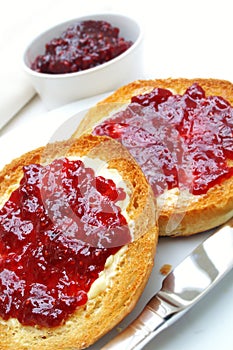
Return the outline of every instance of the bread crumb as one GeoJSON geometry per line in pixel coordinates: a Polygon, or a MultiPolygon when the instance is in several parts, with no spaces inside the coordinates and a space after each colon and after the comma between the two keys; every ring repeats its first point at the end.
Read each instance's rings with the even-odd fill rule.
{"type": "Polygon", "coordinates": [[[172,269],[172,265],[168,264],[164,264],[160,269],[160,273],[163,275],[165,275],[169,274],[169,273],[171,270],[172,269]]]}
{"type": "Polygon", "coordinates": [[[116,328],[117,332],[120,332],[118,333],[122,332],[123,328],[119,326],[117,327],[116,328]]]}

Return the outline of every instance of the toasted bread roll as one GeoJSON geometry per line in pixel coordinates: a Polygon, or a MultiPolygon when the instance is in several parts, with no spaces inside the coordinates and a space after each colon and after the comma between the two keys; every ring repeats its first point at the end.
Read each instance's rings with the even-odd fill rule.
{"type": "MultiPolygon", "coordinates": [[[[93,168],[96,174],[98,168],[103,167],[105,172],[99,176],[115,180],[120,178],[119,186],[123,188],[127,195],[124,214],[132,236],[132,241],[119,248],[116,253],[110,255],[106,261],[103,270],[99,273],[98,277],[92,284],[87,294],[87,301],[79,306],[60,323],[55,326],[47,326],[35,323],[30,325],[31,315],[26,314],[23,322],[15,317],[9,316],[8,311],[4,313],[4,297],[8,298],[7,290],[3,288],[3,275],[6,271],[17,274],[17,269],[12,272],[9,268],[9,260],[13,258],[11,249],[4,244],[8,239],[6,232],[0,231],[0,295],[1,299],[0,308],[0,349],[36,350],[40,348],[45,350],[60,349],[82,349],[91,345],[123,319],[134,307],[146,284],[152,269],[158,236],[155,203],[152,191],[140,168],[125,149],[117,142],[109,138],[89,135],[82,137],[78,140],[72,140],[49,145],[29,152],[14,160],[10,164],[6,165],[0,173],[0,193],[1,199],[0,210],[1,225],[5,221],[1,218],[5,215],[3,209],[13,192],[18,190],[20,181],[23,177],[23,168],[35,164],[47,166],[57,159],[82,160],[87,168],[93,168]],[[87,166],[85,162],[87,157],[89,162],[87,166]],[[97,161],[97,167],[93,165],[97,161]]],[[[25,274],[30,277],[31,283],[37,283],[36,279],[32,275],[30,257],[28,257],[28,270],[25,274]]],[[[12,298],[12,302],[7,303],[8,308],[15,307],[14,302],[23,310],[24,306],[20,304],[20,299],[12,298]]],[[[30,175],[32,182],[34,175],[31,171],[30,175]]],[[[40,247],[44,248],[42,243],[38,243],[40,247]]],[[[37,274],[36,267],[33,273],[37,274]]],[[[87,185],[89,180],[85,178],[87,185]]],[[[37,300],[43,304],[43,300],[37,300]]],[[[25,252],[27,247],[22,248],[25,252]]],[[[86,206],[92,203],[85,203],[86,206]]],[[[49,249],[46,254],[50,254],[49,249]]],[[[26,243],[30,245],[30,241],[26,243]]]]}
{"type": "MultiPolygon", "coordinates": [[[[159,222],[159,231],[161,236],[186,236],[210,229],[221,224],[230,218],[233,214],[233,179],[229,171],[229,176],[218,181],[209,188],[206,193],[196,194],[178,187],[172,189],[168,189],[156,196],[158,202],[159,222]]],[[[194,84],[198,84],[204,91],[207,98],[211,96],[219,96],[229,103],[233,109],[233,84],[227,81],[214,79],[179,79],[142,80],[136,81],[120,88],[108,97],[89,110],[79,126],[73,135],[74,138],[84,134],[93,133],[94,129],[102,123],[115,115],[118,111],[123,110],[129,105],[133,96],[144,95],[150,93],[154,88],[167,89],[174,95],[182,95],[194,84]]],[[[177,114],[183,113],[182,107],[178,107],[174,104],[171,108],[177,109],[177,114]]],[[[186,165],[182,168],[185,168],[192,172],[192,164],[186,165]]],[[[230,167],[233,163],[232,158],[225,160],[230,167]]],[[[221,144],[221,138],[216,129],[216,137],[221,144]]],[[[231,152],[232,152],[232,141],[230,141],[231,152]]],[[[204,126],[202,134],[206,133],[204,126]]],[[[228,125],[228,129],[232,122],[231,120],[228,125]]],[[[229,139],[233,137],[233,135],[229,135],[229,139]]],[[[191,175],[186,173],[187,178],[191,175]]],[[[209,171],[211,173],[211,165],[209,171]]]]}

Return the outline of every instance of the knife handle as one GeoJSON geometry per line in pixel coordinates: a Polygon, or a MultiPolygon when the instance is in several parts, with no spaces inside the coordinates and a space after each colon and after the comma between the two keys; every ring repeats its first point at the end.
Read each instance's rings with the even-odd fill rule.
{"type": "Polygon", "coordinates": [[[155,311],[154,307],[156,302],[159,307],[160,301],[154,296],[149,303],[145,307],[140,315],[123,331],[103,347],[102,346],[101,350],[132,350],[137,348],[137,350],[142,349],[139,344],[145,345],[145,340],[147,340],[146,343],[155,336],[155,330],[159,329],[160,331],[162,325],[165,324],[165,319],[157,313],[155,311]]]}

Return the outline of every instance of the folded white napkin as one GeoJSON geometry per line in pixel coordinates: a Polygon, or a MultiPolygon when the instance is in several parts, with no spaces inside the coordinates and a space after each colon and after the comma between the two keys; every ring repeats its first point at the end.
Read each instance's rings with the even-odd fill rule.
{"type": "Polygon", "coordinates": [[[24,43],[19,40],[10,40],[6,43],[5,41],[1,50],[0,63],[0,70],[1,68],[0,77],[0,129],[32,98],[35,93],[35,91],[28,79],[25,72],[23,71],[22,58],[24,47],[24,43]]]}
{"type": "Polygon", "coordinates": [[[35,91],[33,87],[32,87],[24,73],[21,69],[17,69],[18,65],[17,65],[11,69],[8,65],[5,70],[1,75],[0,86],[0,129],[15,115],[16,115],[19,110],[35,95],[35,91]]]}

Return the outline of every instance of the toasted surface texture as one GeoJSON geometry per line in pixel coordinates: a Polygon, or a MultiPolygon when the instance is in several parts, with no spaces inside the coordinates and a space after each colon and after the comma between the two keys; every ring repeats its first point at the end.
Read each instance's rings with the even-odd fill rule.
{"type": "MultiPolygon", "coordinates": [[[[161,236],[185,236],[208,230],[221,224],[230,218],[233,214],[233,179],[231,178],[213,187],[205,194],[197,197],[192,195],[181,201],[179,196],[175,202],[168,198],[164,202],[158,197],[159,223],[159,231],[161,236]]],[[[190,85],[197,83],[205,90],[206,96],[216,95],[221,96],[225,99],[233,106],[233,84],[229,81],[214,79],[187,79],[181,78],[178,79],[139,80],[122,87],[92,108],[88,112],[73,135],[74,138],[84,134],[91,133],[94,127],[108,116],[128,104],[132,96],[147,93],[151,91],[155,88],[162,88],[169,89],[175,94],[183,94],[190,85]]],[[[169,193],[166,194],[171,197],[169,193]]]]}
{"type": "Polygon", "coordinates": [[[121,174],[131,191],[128,212],[129,217],[134,220],[137,238],[127,246],[122,248],[114,275],[105,289],[99,292],[97,296],[91,299],[83,306],[77,309],[62,325],[55,328],[41,328],[21,325],[16,319],[10,319],[6,321],[0,318],[0,349],[36,350],[40,348],[45,350],[56,349],[63,350],[82,349],[92,344],[122,320],[134,307],[146,284],[153,266],[158,234],[158,229],[156,224],[155,205],[152,193],[145,178],[140,169],[125,150],[116,141],[103,137],[96,137],[89,135],[76,140],[49,145],[45,148],[40,148],[23,155],[4,167],[0,174],[0,194],[1,198],[0,207],[4,204],[22,176],[22,169],[23,165],[38,163],[50,163],[53,159],[64,156],[81,156],[98,157],[108,162],[110,168],[114,168],[121,174]]]}

